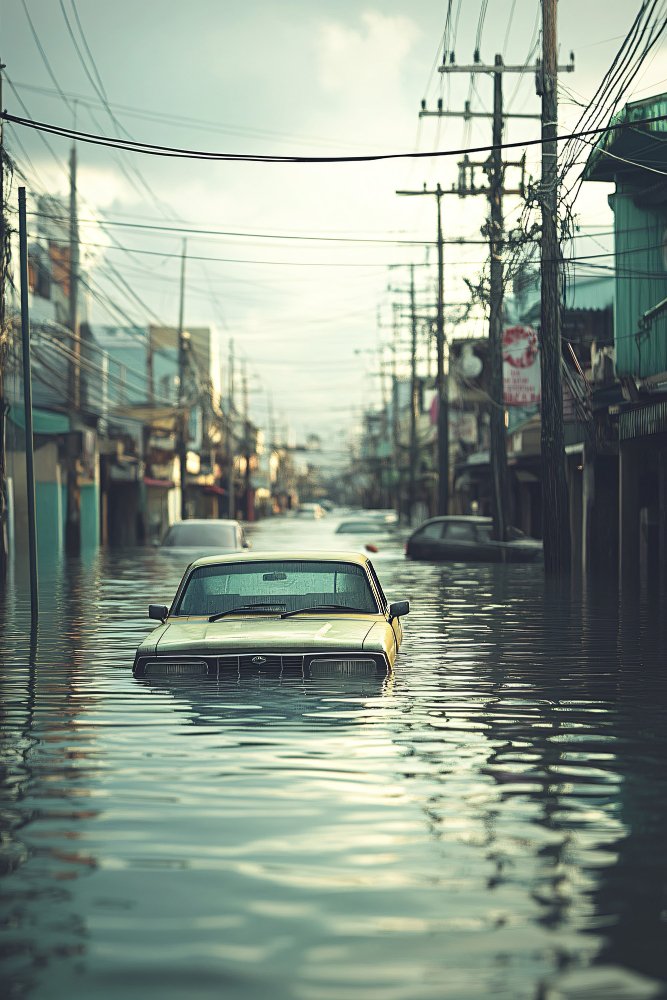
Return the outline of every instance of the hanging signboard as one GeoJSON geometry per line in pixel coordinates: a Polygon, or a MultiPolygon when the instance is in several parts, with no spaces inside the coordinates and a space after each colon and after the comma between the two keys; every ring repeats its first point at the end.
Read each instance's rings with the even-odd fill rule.
{"type": "Polygon", "coordinates": [[[539,403],[541,398],[541,380],[539,351],[537,333],[532,327],[519,325],[506,328],[503,332],[503,366],[504,404],[510,406],[523,406],[539,403]]]}

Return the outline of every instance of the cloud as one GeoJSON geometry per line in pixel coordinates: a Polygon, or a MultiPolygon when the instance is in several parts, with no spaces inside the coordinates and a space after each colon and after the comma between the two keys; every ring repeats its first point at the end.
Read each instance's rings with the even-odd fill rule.
{"type": "Polygon", "coordinates": [[[399,90],[401,73],[410,52],[421,32],[412,20],[404,16],[387,16],[377,11],[363,12],[358,26],[345,25],[338,22],[328,21],[321,27],[319,41],[319,81],[324,90],[334,94],[353,94],[365,103],[369,95],[387,98],[387,94],[399,90]]]}

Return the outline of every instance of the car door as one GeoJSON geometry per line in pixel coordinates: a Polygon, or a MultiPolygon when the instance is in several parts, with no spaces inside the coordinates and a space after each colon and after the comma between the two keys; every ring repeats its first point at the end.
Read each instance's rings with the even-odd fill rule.
{"type": "Polygon", "coordinates": [[[479,524],[475,526],[475,532],[479,554],[478,558],[482,561],[489,562],[499,562],[503,560],[502,546],[492,538],[492,526],[489,524],[479,524]]]}
{"type": "MultiPolygon", "coordinates": [[[[368,572],[373,584],[380,607],[384,614],[388,617],[388,607],[389,603],[381,586],[379,579],[370,560],[367,564],[368,572]]],[[[393,631],[396,645],[396,652],[398,652],[402,639],[402,626],[399,618],[394,618],[391,622],[391,627],[393,631]]]]}
{"type": "Polygon", "coordinates": [[[442,540],[438,543],[441,553],[439,558],[449,561],[480,561],[481,555],[477,542],[474,525],[470,522],[453,520],[446,522],[442,540]]]}
{"type": "Polygon", "coordinates": [[[440,559],[439,547],[442,537],[443,530],[445,522],[439,521],[433,521],[425,524],[412,535],[409,542],[409,553],[411,557],[419,559],[440,559]]]}

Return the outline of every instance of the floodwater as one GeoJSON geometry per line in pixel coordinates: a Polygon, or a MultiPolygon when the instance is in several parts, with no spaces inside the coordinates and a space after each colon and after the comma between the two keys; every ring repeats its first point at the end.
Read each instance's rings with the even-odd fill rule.
{"type": "MultiPolygon", "coordinates": [[[[31,639],[23,573],[18,570],[0,607],[2,725],[0,982],[3,997],[265,1000],[414,1000],[485,997],[539,1000],[663,998],[667,981],[667,629],[659,602],[636,598],[622,605],[595,586],[583,594],[545,588],[539,566],[437,566],[407,562],[399,546],[379,552],[374,562],[388,596],[413,603],[394,675],[378,681],[238,679],[201,683],[134,680],[131,671],[134,649],[152,625],[145,616],[148,601],[169,602],[183,568],[152,549],[102,555],[41,571],[42,605],[38,637],[31,639]]],[[[254,548],[327,547],[333,540],[334,516],[318,522],[279,519],[256,526],[254,548]]]]}

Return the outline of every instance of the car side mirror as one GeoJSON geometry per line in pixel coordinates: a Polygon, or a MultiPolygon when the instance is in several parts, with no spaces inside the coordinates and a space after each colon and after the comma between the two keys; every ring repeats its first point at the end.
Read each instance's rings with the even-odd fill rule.
{"type": "Polygon", "coordinates": [[[148,617],[151,619],[155,619],[164,622],[168,615],[168,610],[167,606],[154,604],[150,604],[148,611],[148,617]]]}
{"type": "Polygon", "coordinates": [[[251,544],[248,540],[244,540],[243,543],[243,548],[245,549],[249,549],[253,546],[251,544]]]}
{"type": "Polygon", "coordinates": [[[402,617],[408,614],[410,609],[409,601],[405,600],[391,603],[389,606],[389,614],[390,620],[402,617]]]}

